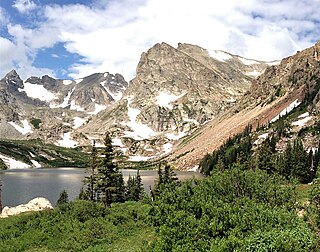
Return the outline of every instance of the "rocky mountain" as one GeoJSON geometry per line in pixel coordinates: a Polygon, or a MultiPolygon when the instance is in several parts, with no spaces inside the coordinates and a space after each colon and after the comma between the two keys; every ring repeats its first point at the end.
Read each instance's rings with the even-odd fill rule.
{"type": "Polygon", "coordinates": [[[96,114],[110,106],[120,99],[124,90],[127,88],[127,83],[122,76],[118,74],[102,73],[97,73],[82,79],[74,80],[57,80],[48,76],[39,77],[30,77],[26,81],[22,81],[17,73],[13,70],[0,80],[0,132],[1,138],[15,139],[40,138],[49,143],[54,143],[63,146],[72,147],[78,143],[72,140],[70,134],[96,114]]]}
{"type": "Polygon", "coordinates": [[[115,141],[132,160],[146,160],[153,157],[163,156],[169,153],[176,141],[191,133],[217,116],[236,104],[250,87],[251,81],[271,63],[257,61],[247,59],[221,51],[209,51],[194,45],[186,44],[180,44],[175,48],[165,43],[161,43],[154,46],[142,55],[136,71],[136,77],[129,82],[129,86],[125,91],[122,99],[112,107],[104,111],[95,117],[85,126],[79,129],[85,136],[95,133],[97,137],[107,130],[111,130],[115,137],[115,141]]]}
{"type": "Polygon", "coordinates": [[[138,161],[166,159],[175,163],[176,168],[185,169],[195,167],[205,153],[211,152],[230,136],[240,132],[246,125],[251,124],[255,127],[277,120],[278,115],[283,115],[308,100],[308,109],[310,113],[319,107],[319,44],[280,61],[264,62],[245,58],[222,51],[207,50],[195,45],[179,43],[176,48],[161,42],[142,54],[136,70],[136,77],[128,84],[120,74],[99,73],[77,80],[57,80],[47,76],[30,78],[23,82],[13,70],[0,81],[1,111],[0,137],[15,138],[40,138],[46,142],[69,147],[91,144],[91,140],[95,139],[98,146],[101,145],[105,131],[109,130],[113,138],[113,143],[130,161],[138,161]]]}
{"type": "MultiPolygon", "coordinates": [[[[285,145],[285,144],[304,132],[311,133],[304,135],[304,145],[306,149],[315,148],[320,139],[316,136],[312,136],[311,132],[317,132],[319,117],[319,98],[320,81],[319,77],[320,65],[320,41],[313,46],[284,59],[277,65],[273,65],[268,67],[265,72],[252,81],[251,87],[242,98],[240,102],[233,107],[228,112],[217,117],[200,129],[196,134],[184,139],[176,145],[171,156],[169,158],[179,169],[185,169],[196,167],[200,160],[206,153],[210,153],[217,148],[231,136],[240,133],[249,123],[255,129],[260,126],[269,124],[277,121],[281,117],[285,117],[295,108],[299,108],[298,112],[291,115],[285,120],[285,127],[289,137],[281,139],[279,145],[285,145]]],[[[259,143],[268,132],[273,133],[271,129],[255,134],[259,143]]]]}

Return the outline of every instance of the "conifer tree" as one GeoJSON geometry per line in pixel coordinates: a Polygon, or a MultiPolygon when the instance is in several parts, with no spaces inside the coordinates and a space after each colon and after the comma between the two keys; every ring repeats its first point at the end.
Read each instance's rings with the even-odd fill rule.
{"type": "Polygon", "coordinates": [[[96,193],[97,187],[97,167],[99,162],[97,152],[97,150],[95,146],[95,142],[94,140],[91,152],[90,162],[90,166],[87,170],[88,175],[86,177],[85,175],[84,183],[86,186],[86,192],[88,196],[91,201],[95,201],[97,198],[97,191],[96,193]]]}
{"type": "Polygon", "coordinates": [[[117,201],[120,199],[120,195],[124,194],[123,178],[121,173],[118,168],[118,167],[114,161],[114,152],[112,144],[112,140],[109,132],[107,132],[104,141],[105,146],[103,152],[103,156],[97,168],[97,187],[99,194],[99,196],[102,200],[105,206],[110,208],[112,201],[117,201]],[[121,193],[119,190],[123,190],[121,193]]]}
{"type": "Polygon", "coordinates": [[[68,195],[67,191],[64,189],[60,194],[60,195],[57,201],[56,205],[60,205],[65,204],[69,202],[68,195]]]}

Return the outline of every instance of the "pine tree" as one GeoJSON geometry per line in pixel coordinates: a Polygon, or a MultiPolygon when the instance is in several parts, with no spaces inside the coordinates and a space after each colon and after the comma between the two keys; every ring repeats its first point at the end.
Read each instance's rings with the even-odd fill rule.
{"type": "Polygon", "coordinates": [[[123,179],[122,175],[119,171],[118,167],[114,161],[114,152],[112,144],[112,140],[109,132],[107,132],[104,141],[104,145],[105,145],[102,159],[97,168],[97,187],[99,195],[98,195],[102,200],[105,206],[110,208],[112,201],[119,201],[119,195],[123,193],[118,190],[124,190],[123,179]]]}
{"type": "Polygon", "coordinates": [[[67,191],[64,189],[60,194],[59,199],[57,201],[56,205],[60,205],[65,204],[69,202],[68,195],[67,191]]]}
{"type": "Polygon", "coordinates": [[[137,201],[141,200],[143,196],[144,192],[144,190],[141,177],[138,169],[137,174],[138,175],[131,177],[130,175],[127,182],[126,193],[126,200],[137,201]]]}
{"type": "Polygon", "coordinates": [[[90,166],[87,170],[88,176],[85,176],[84,183],[86,186],[87,191],[87,195],[88,195],[90,200],[93,201],[97,200],[97,191],[96,193],[97,187],[97,168],[99,160],[98,159],[97,150],[95,146],[95,142],[94,140],[91,152],[90,165],[90,166]]]}

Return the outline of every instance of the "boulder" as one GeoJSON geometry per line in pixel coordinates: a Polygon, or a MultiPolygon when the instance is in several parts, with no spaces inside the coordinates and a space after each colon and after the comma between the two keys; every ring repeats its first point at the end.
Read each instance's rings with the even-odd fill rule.
{"type": "Polygon", "coordinates": [[[0,218],[5,218],[11,216],[20,214],[25,212],[40,211],[44,210],[53,209],[52,205],[48,199],[42,197],[38,197],[34,199],[33,199],[26,204],[22,204],[14,207],[7,207],[9,206],[4,207],[1,214],[0,213],[0,218]]]}

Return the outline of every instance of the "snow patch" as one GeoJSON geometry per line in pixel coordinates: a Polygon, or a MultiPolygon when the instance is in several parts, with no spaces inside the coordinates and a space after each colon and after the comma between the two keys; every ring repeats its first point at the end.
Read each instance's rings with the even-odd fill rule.
{"type": "Polygon", "coordinates": [[[21,92],[25,91],[27,95],[32,98],[40,99],[40,100],[49,102],[57,97],[56,96],[56,95],[45,88],[43,87],[45,86],[29,83],[30,82],[26,82],[24,83],[24,87],[23,89],[19,88],[18,90],[21,92]]]}
{"type": "Polygon", "coordinates": [[[280,114],[273,118],[270,122],[271,123],[275,122],[276,121],[281,117],[287,114],[293,110],[293,109],[297,107],[302,103],[298,101],[298,99],[295,100],[295,101],[290,104],[290,105],[280,112],[280,114]]]}
{"type": "Polygon", "coordinates": [[[34,160],[30,160],[35,167],[37,168],[41,168],[42,167],[40,163],[34,160]]]}
{"type": "Polygon", "coordinates": [[[58,145],[64,147],[69,148],[73,148],[77,146],[78,144],[78,142],[71,139],[71,132],[67,132],[62,135],[62,140],[59,140],[57,141],[58,145]]]}
{"type": "Polygon", "coordinates": [[[104,72],[104,77],[106,77],[110,74],[107,72],[105,74],[104,72]]]}
{"type": "Polygon", "coordinates": [[[222,51],[216,50],[208,50],[209,54],[212,58],[214,58],[219,61],[225,62],[227,60],[232,59],[232,56],[222,51]]]}
{"type": "Polygon", "coordinates": [[[171,152],[173,147],[173,144],[171,143],[167,143],[162,146],[162,147],[164,151],[164,154],[162,155],[165,155],[171,152]]]}
{"type": "Polygon", "coordinates": [[[73,128],[76,129],[83,125],[85,123],[86,119],[79,117],[75,117],[73,118],[74,120],[73,124],[74,124],[73,128]]]}
{"type": "Polygon", "coordinates": [[[309,112],[305,112],[307,113],[304,113],[298,116],[298,118],[304,118],[309,116],[309,112]]]}
{"type": "Polygon", "coordinates": [[[68,106],[69,105],[69,101],[71,96],[75,89],[75,86],[73,89],[69,91],[67,95],[64,99],[64,101],[60,104],[58,105],[50,104],[50,108],[57,108],[59,107],[64,108],[68,106]]]}
{"type": "Polygon", "coordinates": [[[267,62],[265,63],[270,66],[278,65],[282,62],[279,60],[275,61],[267,62]]]}
{"type": "Polygon", "coordinates": [[[104,110],[108,107],[107,106],[98,104],[96,102],[95,106],[95,110],[91,112],[88,112],[88,114],[92,114],[93,115],[97,114],[103,110],[104,110]]]}
{"type": "Polygon", "coordinates": [[[123,93],[122,95],[122,92],[112,93],[109,89],[109,88],[105,86],[106,81],[102,81],[101,83],[100,81],[100,84],[108,93],[115,101],[119,101],[122,97],[123,93]]]}
{"type": "Polygon", "coordinates": [[[33,132],[32,129],[27,120],[24,120],[22,121],[23,127],[20,126],[14,122],[13,121],[9,122],[7,122],[11,125],[18,131],[22,134],[24,135],[28,133],[32,133],[33,132]]]}
{"type": "Polygon", "coordinates": [[[5,163],[9,170],[10,169],[23,169],[30,168],[30,165],[27,164],[23,162],[15,160],[15,159],[5,156],[0,154],[0,159],[2,159],[4,163],[5,163]]]}
{"type": "Polygon", "coordinates": [[[126,137],[130,137],[136,140],[139,140],[146,139],[153,136],[157,135],[158,134],[151,129],[151,128],[146,125],[136,122],[136,117],[142,112],[138,109],[130,108],[131,100],[130,98],[126,98],[128,99],[128,103],[127,107],[128,111],[128,116],[130,121],[126,123],[123,123],[132,129],[132,131],[126,131],[124,132],[126,137]]]}
{"type": "Polygon", "coordinates": [[[166,107],[170,109],[172,109],[173,108],[171,104],[170,106],[169,103],[173,102],[184,96],[186,93],[186,92],[178,96],[163,92],[160,92],[158,96],[156,98],[157,101],[156,104],[162,107],[166,107]]]}
{"type": "Polygon", "coordinates": [[[296,121],[291,124],[294,126],[304,126],[308,121],[312,119],[312,117],[310,116],[308,116],[300,120],[296,121]]]}
{"type": "Polygon", "coordinates": [[[256,77],[262,74],[263,73],[256,70],[253,71],[245,73],[247,74],[245,75],[256,77]]]}
{"type": "Polygon", "coordinates": [[[247,65],[259,64],[261,63],[255,60],[249,59],[248,59],[240,57],[237,58],[244,64],[247,65]]]}
{"type": "Polygon", "coordinates": [[[267,139],[268,135],[268,133],[264,133],[264,134],[258,136],[258,139],[252,144],[256,145],[262,142],[267,139]]]}
{"type": "Polygon", "coordinates": [[[81,79],[77,79],[75,80],[76,84],[78,84],[83,81],[82,77],[81,79]]]}
{"type": "Polygon", "coordinates": [[[69,80],[63,80],[63,84],[65,85],[69,85],[72,84],[73,81],[69,80]]]}
{"type": "Polygon", "coordinates": [[[114,138],[112,141],[112,145],[121,147],[125,147],[124,146],[120,138],[114,138]]]}
{"type": "Polygon", "coordinates": [[[75,100],[72,100],[70,104],[70,109],[72,110],[81,111],[85,111],[83,110],[85,109],[80,106],[76,105],[75,100]]]}
{"type": "Polygon", "coordinates": [[[179,132],[178,134],[168,133],[166,135],[167,138],[171,140],[178,140],[183,137],[187,135],[186,134],[185,132],[179,132]]]}

